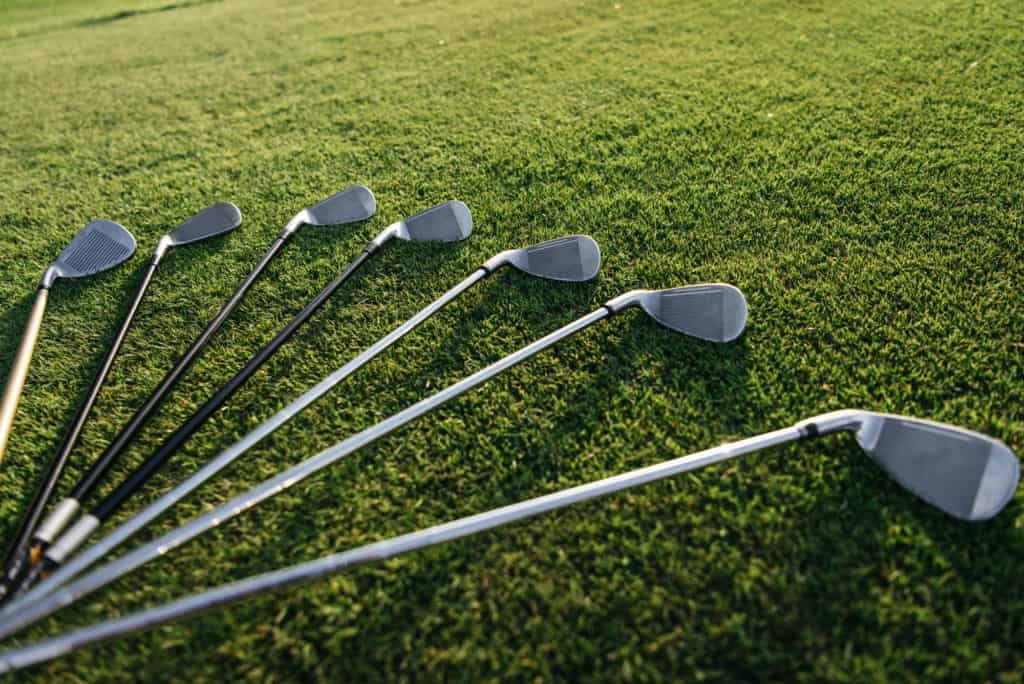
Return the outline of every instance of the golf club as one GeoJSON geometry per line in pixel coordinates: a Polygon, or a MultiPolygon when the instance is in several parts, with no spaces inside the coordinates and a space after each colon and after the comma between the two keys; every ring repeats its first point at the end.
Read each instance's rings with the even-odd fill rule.
{"type": "Polygon", "coordinates": [[[984,435],[945,424],[899,416],[853,410],[844,410],[818,416],[786,428],[539,497],[311,561],[227,584],[165,605],[87,627],[0,654],[0,673],[57,658],[87,645],[167,623],[264,592],[337,574],[349,568],[372,563],[482,532],[577,503],[667,478],[744,454],[791,442],[839,432],[853,432],[861,449],[900,484],[931,505],[956,518],[969,521],[989,520],[1011,500],[1019,480],[1019,460],[1004,443],[984,435]]]}
{"type": "Polygon", "coordinates": [[[502,252],[486,262],[461,282],[400,326],[367,349],[210,461],[192,476],[92,545],[67,559],[58,558],[59,568],[0,612],[0,619],[7,614],[16,612],[62,585],[127,540],[164,512],[236,460],[263,439],[271,434],[330,390],[482,279],[507,265],[533,276],[560,281],[585,281],[594,278],[600,266],[600,252],[597,243],[589,236],[570,236],[541,243],[530,247],[502,252]]]}
{"type": "Polygon", "coordinates": [[[99,568],[35,603],[20,609],[0,626],[0,637],[4,637],[149,561],[160,557],[189,540],[240,514],[366,445],[404,425],[564,339],[609,316],[637,305],[658,322],[675,331],[710,341],[725,342],[739,337],[745,326],[747,308],[745,299],[737,288],[724,284],[708,284],[657,291],[636,290],[609,301],[595,311],[526,346],[468,377],[259,484],[216,508],[99,568]]]}
{"type": "Polygon", "coordinates": [[[23,585],[28,589],[37,576],[50,571],[79,547],[99,525],[110,518],[135,492],[140,490],[147,481],[269,358],[371,257],[392,239],[412,241],[457,241],[465,239],[472,233],[471,213],[463,202],[449,201],[392,224],[383,230],[367,244],[363,251],[267,344],[254,355],[247,364],[202,406],[171,436],[88,514],[84,515],[45,551],[42,562],[33,568],[23,585]]]}
{"type": "Polygon", "coordinates": [[[211,205],[182,223],[172,232],[161,237],[122,322],[78,410],[29,507],[20,522],[18,532],[8,549],[4,564],[4,573],[0,581],[0,600],[7,596],[10,588],[19,578],[29,559],[29,548],[33,532],[41,517],[70,455],[76,444],[89,414],[144,296],[159,263],[170,248],[189,244],[231,231],[241,224],[241,213],[235,205],[228,202],[220,202],[211,205]]]}
{"type": "Polygon", "coordinates": [[[34,350],[47,302],[49,289],[58,278],[76,278],[88,276],[114,267],[127,259],[134,253],[136,245],[134,238],[129,231],[119,224],[105,220],[94,220],[85,226],[71,241],[43,274],[29,318],[6,384],[0,407],[0,461],[2,461],[34,350]]]}
{"type": "Polygon", "coordinates": [[[312,207],[302,210],[292,218],[251,272],[246,277],[232,296],[168,373],[143,405],[133,416],[77,484],[68,497],[60,501],[34,532],[30,553],[32,558],[39,558],[41,553],[67,525],[114,464],[122,452],[164,400],[183,373],[187,370],[245,296],[257,279],[290,238],[304,225],[320,226],[350,223],[365,220],[373,216],[377,208],[372,192],[364,186],[353,186],[335,194],[312,207]]]}

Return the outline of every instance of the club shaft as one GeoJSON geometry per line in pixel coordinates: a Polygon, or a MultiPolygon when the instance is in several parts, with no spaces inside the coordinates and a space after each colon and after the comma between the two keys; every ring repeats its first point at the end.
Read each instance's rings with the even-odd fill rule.
{"type": "Polygon", "coordinates": [[[165,376],[158,387],[131,419],[96,463],[74,489],[71,496],[80,503],[84,503],[86,499],[96,487],[123,450],[160,405],[182,375],[192,364],[211,339],[237,307],[255,282],[286,243],[286,238],[282,236],[277,238],[255,267],[248,275],[229,300],[220,310],[171,370],[165,376]]]}
{"type": "Polygon", "coordinates": [[[255,354],[244,367],[219,390],[155,452],[139,465],[123,483],[114,490],[93,509],[92,514],[102,522],[108,520],[125,502],[128,498],[141,488],[174,453],[220,408],[305,323],[325,304],[328,300],[376,251],[365,250],[338,276],[332,281],[306,306],[266,345],[255,354]]]}
{"type": "Polygon", "coordinates": [[[489,530],[574,504],[646,484],[752,452],[798,440],[806,434],[794,426],[699,452],[686,456],[464,518],[283,569],[255,576],[219,587],[161,606],[77,630],[31,645],[0,654],[0,672],[39,663],[71,652],[86,645],[170,622],[268,591],[337,574],[349,568],[380,561],[489,530]]]}
{"type": "MultiPolygon", "coordinates": [[[[368,348],[217,456],[186,480],[91,546],[66,560],[58,569],[26,594],[4,608],[0,616],[16,613],[64,584],[131,537],[186,496],[210,479],[337,385],[486,276],[488,272],[481,268],[472,274],[397,328],[368,348]]],[[[75,601],[85,594],[76,594],[75,601]]]]}
{"type": "Polygon", "coordinates": [[[195,537],[246,511],[261,502],[270,498],[355,451],[434,409],[573,334],[610,315],[610,310],[602,307],[511,354],[470,376],[298,464],[269,479],[212,510],[95,570],[34,604],[27,605],[0,626],[0,637],[8,635],[99,587],[103,586],[140,566],[165,554],[195,537]]]}
{"type": "Polygon", "coordinates": [[[7,380],[2,400],[0,400],[0,461],[2,461],[24,385],[45,310],[48,297],[48,288],[40,287],[38,291],[24,332],[7,380]]]}
{"type": "Polygon", "coordinates": [[[121,325],[107,351],[77,412],[28,509],[22,518],[14,542],[9,546],[5,561],[5,569],[1,584],[5,589],[17,580],[25,564],[33,532],[41,517],[72,451],[77,444],[81,432],[129,329],[158,265],[159,258],[153,257],[123,318],[121,325]]]}

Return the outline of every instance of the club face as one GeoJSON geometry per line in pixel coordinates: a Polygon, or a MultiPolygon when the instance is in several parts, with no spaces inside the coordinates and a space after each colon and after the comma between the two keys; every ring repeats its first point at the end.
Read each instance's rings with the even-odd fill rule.
{"type": "Polygon", "coordinates": [[[376,205],[375,198],[371,190],[365,186],[357,185],[345,189],[305,210],[304,222],[311,225],[332,225],[343,224],[361,221],[371,218],[376,212],[376,205]]]}
{"type": "Polygon", "coordinates": [[[968,521],[986,520],[997,514],[1013,497],[1019,481],[1019,462],[1015,454],[1002,442],[982,434],[948,425],[906,417],[881,414],[866,414],[856,433],[858,443],[891,477],[923,500],[953,516],[968,521]]]}
{"type": "Polygon", "coordinates": [[[590,280],[597,274],[601,263],[600,249],[595,240],[585,235],[573,235],[544,242],[508,253],[502,259],[520,270],[531,275],[558,281],[579,282],[590,280]]]}
{"type": "Polygon", "coordinates": [[[135,252],[136,242],[131,233],[121,225],[107,220],[94,220],[79,232],[55,260],[50,270],[58,277],[75,278],[88,276],[112,268],[129,258],[135,252]]]}
{"type": "Polygon", "coordinates": [[[396,236],[402,239],[413,241],[456,241],[466,239],[471,234],[473,225],[470,209],[461,201],[449,201],[418,213],[400,222],[396,236]]]}
{"type": "Polygon", "coordinates": [[[642,295],[639,304],[649,315],[663,325],[675,331],[712,342],[728,342],[738,337],[744,330],[747,317],[747,304],[742,292],[734,286],[726,284],[705,284],[648,292],[642,295]]]}
{"type": "Polygon", "coordinates": [[[241,211],[231,202],[216,202],[197,213],[178,226],[169,236],[171,245],[176,246],[184,245],[229,232],[240,226],[242,221],[241,211]]]}

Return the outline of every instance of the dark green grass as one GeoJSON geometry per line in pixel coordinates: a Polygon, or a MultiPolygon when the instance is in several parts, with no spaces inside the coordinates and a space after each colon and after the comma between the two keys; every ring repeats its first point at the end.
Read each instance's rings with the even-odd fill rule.
{"type": "MultiPolygon", "coordinates": [[[[374,188],[381,212],[370,224],[301,232],[248,297],[128,455],[121,471],[150,452],[298,310],[386,223],[447,198],[463,198],[473,209],[477,232],[459,246],[395,245],[370,264],[193,439],[141,498],[150,500],[501,250],[573,232],[591,233],[602,245],[605,267],[593,285],[545,284],[508,272],[485,282],[271,438],[157,524],[150,538],[632,288],[728,280],[746,291],[751,317],[745,338],[723,347],[679,338],[632,312],[585,332],[10,641],[22,643],[228,581],[778,427],[829,409],[854,407],[911,414],[982,430],[1024,450],[1024,126],[1024,37],[1017,3],[636,2],[494,2],[306,3],[105,0],[101,2],[7,2],[0,12],[0,373],[9,369],[40,273],[75,231],[93,216],[128,225],[145,255],[162,233],[211,201],[229,199],[244,211],[243,229],[221,240],[180,250],[163,264],[97,406],[64,484],[65,489],[135,410],[296,210],[356,181],[374,188]]],[[[1024,674],[1021,497],[989,524],[967,525],[942,516],[893,484],[843,436],[768,452],[84,651],[24,675],[64,681],[253,679],[342,681],[525,680],[1019,681],[1024,674]]],[[[0,531],[7,538],[94,371],[144,266],[142,257],[92,280],[55,286],[0,480],[0,531]]]]}

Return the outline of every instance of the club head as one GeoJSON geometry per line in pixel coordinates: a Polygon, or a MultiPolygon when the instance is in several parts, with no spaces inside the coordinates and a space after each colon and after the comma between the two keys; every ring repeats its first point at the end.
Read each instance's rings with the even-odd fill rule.
{"type": "Polygon", "coordinates": [[[376,212],[376,203],[374,195],[370,189],[361,185],[356,185],[343,190],[305,210],[304,223],[318,226],[344,224],[361,221],[371,218],[376,212]]]}
{"type": "Polygon", "coordinates": [[[229,232],[240,226],[242,222],[241,213],[237,206],[230,202],[217,202],[205,208],[182,223],[168,235],[169,241],[169,246],[180,246],[199,241],[229,232]]]}
{"type": "Polygon", "coordinates": [[[454,200],[440,204],[418,213],[390,227],[394,232],[394,237],[414,241],[456,241],[465,239],[471,234],[473,223],[469,208],[461,201],[454,200]]]}
{"type": "Polygon", "coordinates": [[[1019,481],[1020,464],[1016,456],[1003,442],[979,433],[940,423],[894,415],[862,412],[855,432],[857,441],[867,454],[900,484],[925,501],[954,517],[969,521],[979,521],[991,518],[1004,508],[1014,495],[1019,481]]]}
{"type": "Polygon", "coordinates": [[[675,331],[712,342],[726,342],[736,339],[744,330],[747,317],[747,304],[742,292],[730,284],[713,283],[653,291],[643,290],[629,292],[605,304],[614,313],[630,306],[639,306],[649,315],[663,325],[675,331]]]}
{"type": "Polygon", "coordinates": [[[596,241],[586,235],[574,235],[546,241],[526,248],[505,251],[492,258],[484,265],[487,270],[493,271],[502,266],[508,264],[528,274],[553,280],[569,282],[580,282],[590,280],[596,276],[601,264],[600,249],[596,241]]]}
{"type": "Polygon", "coordinates": [[[88,276],[114,267],[129,258],[135,251],[136,241],[130,232],[119,224],[106,220],[93,220],[77,234],[46,271],[40,283],[47,288],[58,278],[76,278],[88,276]]]}

